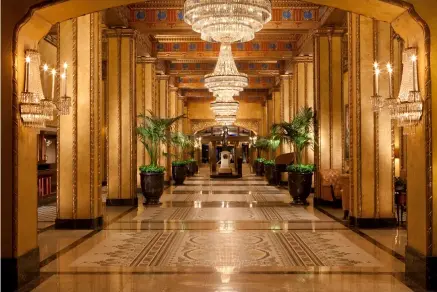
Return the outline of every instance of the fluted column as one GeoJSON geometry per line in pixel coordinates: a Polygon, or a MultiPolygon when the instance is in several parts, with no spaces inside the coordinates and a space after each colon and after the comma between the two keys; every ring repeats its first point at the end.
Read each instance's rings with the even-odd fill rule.
{"type": "MultiPolygon", "coordinates": [[[[58,133],[59,135],[57,164],[58,170],[58,210],[56,222],[56,228],[100,228],[103,222],[102,212],[100,164],[101,160],[101,142],[100,135],[102,104],[100,88],[101,80],[101,52],[99,44],[101,40],[100,19],[100,13],[94,13],[60,23],[58,59],[70,65],[67,71],[67,95],[72,97],[70,114],[60,116],[58,133]]],[[[64,89],[61,83],[61,93],[64,89]]]]}
{"type": "MultiPolygon", "coordinates": [[[[157,75],[157,100],[158,102],[156,106],[156,114],[161,118],[168,118],[170,109],[169,96],[169,77],[171,76],[165,75],[157,75]]],[[[160,165],[166,168],[164,179],[168,182],[171,169],[168,166],[168,162],[172,160],[167,156],[162,153],[168,153],[168,145],[161,145],[160,157],[159,162],[160,160],[160,165]]]]}
{"type": "MultiPolygon", "coordinates": [[[[149,112],[153,112],[154,108],[156,77],[155,69],[156,63],[156,58],[144,57],[137,57],[136,66],[136,116],[143,114],[149,115],[149,112]]],[[[150,164],[150,159],[145,148],[141,143],[139,139],[137,139],[137,164],[136,171],[141,166],[150,164]]],[[[136,174],[137,180],[137,188],[141,187],[140,186],[140,179],[139,170],[136,174]]],[[[134,125],[137,126],[138,124],[134,125]]]]}
{"type": "MultiPolygon", "coordinates": [[[[370,98],[375,92],[373,64],[376,62],[383,66],[390,61],[390,44],[391,38],[390,25],[386,23],[375,21],[369,18],[353,14],[349,14],[348,24],[349,32],[349,105],[351,113],[350,119],[351,129],[351,185],[351,223],[361,226],[371,226],[378,227],[395,224],[393,205],[393,184],[394,166],[392,158],[392,145],[393,141],[390,116],[386,109],[377,114],[373,111],[370,98]]],[[[379,94],[384,97],[388,97],[389,87],[388,74],[382,74],[379,79],[379,94]]]]}
{"type": "Polygon", "coordinates": [[[136,157],[137,153],[136,120],[136,97],[134,93],[136,78],[136,49],[135,34],[133,30],[129,29],[111,29],[106,31],[108,50],[107,78],[108,82],[108,98],[107,105],[108,111],[106,116],[108,128],[108,194],[107,205],[125,205],[136,204],[137,200],[136,192],[137,178],[137,162],[136,157]]]}
{"type": "MultiPolygon", "coordinates": [[[[312,107],[314,110],[314,90],[313,86],[314,82],[314,65],[312,56],[298,56],[293,59],[293,78],[290,79],[290,118],[293,119],[296,113],[303,107],[312,107]]],[[[313,164],[314,162],[314,151],[312,147],[307,147],[302,158],[303,158],[304,163],[313,164]]]]}
{"type": "MultiPolygon", "coordinates": [[[[184,98],[181,96],[177,94],[177,115],[183,115],[184,113],[184,98]]],[[[177,126],[178,132],[183,132],[183,126],[184,120],[189,119],[186,117],[177,122],[177,126]]]]}
{"type": "MultiPolygon", "coordinates": [[[[169,94],[168,97],[169,101],[168,102],[169,106],[168,111],[168,116],[172,118],[177,116],[177,107],[178,99],[177,94],[178,88],[173,85],[174,84],[173,80],[170,80],[169,94]]],[[[170,145],[170,142],[167,146],[167,150],[170,155],[167,160],[167,164],[166,166],[169,177],[170,181],[172,176],[171,169],[172,171],[171,165],[171,161],[176,158],[173,158],[177,151],[176,147],[170,145]]]]}
{"type": "MultiPolygon", "coordinates": [[[[279,122],[290,122],[291,114],[290,108],[291,102],[291,96],[292,94],[291,89],[292,83],[291,85],[292,75],[282,75],[280,80],[281,100],[280,108],[281,114],[280,112],[281,117],[279,122]]],[[[281,153],[288,153],[291,151],[290,147],[288,143],[282,143],[281,146],[281,153]]]]}
{"type": "MultiPolygon", "coordinates": [[[[342,99],[342,42],[343,30],[325,29],[320,29],[315,38],[315,54],[318,64],[314,71],[317,89],[316,93],[317,106],[315,111],[318,124],[319,136],[318,146],[315,151],[318,151],[318,163],[319,170],[330,169],[342,169],[342,155],[343,147],[341,138],[342,136],[342,114],[343,110],[342,99]]],[[[304,106],[305,102],[302,98],[298,98],[298,108],[304,106]]]]}

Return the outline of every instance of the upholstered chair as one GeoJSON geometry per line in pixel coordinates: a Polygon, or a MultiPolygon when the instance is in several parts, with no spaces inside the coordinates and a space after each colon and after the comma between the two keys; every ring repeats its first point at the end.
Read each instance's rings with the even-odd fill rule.
{"type": "Polygon", "coordinates": [[[344,218],[342,219],[347,219],[349,215],[350,205],[350,191],[349,187],[350,181],[350,175],[345,173],[344,174],[340,174],[338,178],[334,187],[334,193],[335,197],[340,197],[342,201],[342,208],[344,212],[344,218]]]}
{"type": "Polygon", "coordinates": [[[341,196],[337,197],[335,197],[335,193],[333,191],[339,176],[341,173],[341,171],[337,169],[326,169],[320,171],[321,185],[321,194],[320,199],[327,201],[332,202],[338,199],[341,199],[341,196]]]}

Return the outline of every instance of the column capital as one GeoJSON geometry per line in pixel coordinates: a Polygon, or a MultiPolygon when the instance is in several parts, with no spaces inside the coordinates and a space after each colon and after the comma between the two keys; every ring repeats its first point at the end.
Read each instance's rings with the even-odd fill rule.
{"type": "Polygon", "coordinates": [[[293,58],[293,63],[312,63],[314,59],[313,56],[297,56],[293,58]]]}
{"type": "Polygon", "coordinates": [[[136,32],[134,29],[126,28],[109,28],[111,29],[106,29],[104,32],[104,34],[106,38],[123,37],[136,38],[137,33],[136,32]]]}
{"type": "Polygon", "coordinates": [[[346,29],[342,27],[323,27],[314,31],[314,35],[316,36],[327,37],[339,37],[343,36],[346,32],[346,29]]]}
{"type": "Polygon", "coordinates": [[[281,82],[282,81],[284,81],[288,80],[293,77],[293,74],[289,73],[291,74],[286,74],[280,75],[281,82]]]}
{"type": "Polygon", "coordinates": [[[172,92],[177,92],[179,88],[171,85],[169,87],[169,91],[172,92]]]}
{"type": "Polygon", "coordinates": [[[166,80],[168,81],[170,79],[170,75],[156,75],[156,79],[159,80],[166,80]]]}
{"type": "Polygon", "coordinates": [[[157,62],[157,58],[141,56],[137,56],[137,58],[136,62],[139,63],[143,63],[156,64],[157,62]]]}

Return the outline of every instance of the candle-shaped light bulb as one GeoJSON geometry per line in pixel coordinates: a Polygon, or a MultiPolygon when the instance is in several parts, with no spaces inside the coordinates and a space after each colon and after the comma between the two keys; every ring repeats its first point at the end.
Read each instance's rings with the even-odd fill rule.
{"type": "Polygon", "coordinates": [[[389,74],[389,98],[392,98],[393,94],[392,87],[392,78],[393,68],[391,64],[389,62],[387,65],[387,70],[389,74]]]}
{"type": "Polygon", "coordinates": [[[61,77],[64,81],[66,79],[66,75],[67,74],[63,73],[62,72],[61,77]]]}
{"type": "Polygon", "coordinates": [[[31,60],[30,56],[26,56],[25,61],[25,92],[27,92],[29,91],[29,87],[30,69],[30,64],[31,60]]]}
{"type": "Polygon", "coordinates": [[[47,72],[49,68],[47,64],[44,64],[43,67],[44,72],[47,72]]]}
{"type": "Polygon", "coordinates": [[[413,91],[416,91],[416,65],[417,57],[416,55],[412,55],[411,58],[412,63],[413,67],[413,91]]]}
{"type": "Polygon", "coordinates": [[[52,78],[52,88],[51,97],[52,101],[54,100],[55,92],[55,86],[56,70],[54,69],[51,70],[52,78]]]}
{"type": "Polygon", "coordinates": [[[65,69],[69,68],[68,67],[68,65],[65,61],[63,67],[65,69]]]}
{"type": "Polygon", "coordinates": [[[374,62],[373,66],[376,70],[379,66],[377,62],[374,62]]]}
{"type": "Polygon", "coordinates": [[[390,63],[387,64],[387,69],[388,73],[391,73],[389,74],[393,73],[393,69],[390,63]]]}
{"type": "Polygon", "coordinates": [[[67,96],[67,70],[68,66],[67,62],[64,62],[63,66],[64,70],[63,76],[60,77],[65,81],[63,81],[64,83],[64,96],[67,96]]]}
{"type": "Polygon", "coordinates": [[[374,67],[376,64],[375,71],[375,95],[378,96],[379,96],[379,78],[380,70],[376,62],[375,63],[374,67]]]}

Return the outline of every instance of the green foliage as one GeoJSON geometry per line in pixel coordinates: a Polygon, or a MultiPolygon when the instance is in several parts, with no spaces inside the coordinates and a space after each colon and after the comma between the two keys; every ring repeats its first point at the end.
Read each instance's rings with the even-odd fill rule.
{"type": "Polygon", "coordinates": [[[260,150],[265,150],[269,148],[269,143],[267,139],[263,137],[259,137],[256,142],[255,145],[256,148],[260,150]]]}
{"type": "Polygon", "coordinates": [[[255,161],[259,163],[263,163],[265,160],[265,158],[256,158],[255,161]]]}
{"type": "Polygon", "coordinates": [[[266,160],[262,163],[264,163],[264,165],[270,165],[274,166],[275,165],[275,161],[273,160],[266,160]]]}
{"type": "Polygon", "coordinates": [[[271,153],[271,157],[275,158],[275,153],[281,142],[280,128],[276,125],[275,125],[273,126],[272,126],[270,134],[267,138],[266,136],[267,146],[269,150],[270,148],[271,153]]]}
{"type": "Polygon", "coordinates": [[[304,149],[309,146],[313,145],[314,141],[312,134],[312,129],[314,114],[312,108],[308,107],[302,107],[299,111],[293,120],[289,123],[285,122],[275,125],[282,138],[290,142],[294,146],[295,158],[295,164],[301,165],[302,161],[302,154],[304,149]]]}
{"type": "Polygon", "coordinates": [[[166,168],[158,166],[154,165],[144,165],[139,167],[140,172],[147,173],[164,173],[166,168]]]}
{"type": "Polygon", "coordinates": [[[288,172],[303,173],[301,174],[308,173],[313,173],[315,169],[315,165],[311,164],[293,164],[287,166],[287,170],[288,172]]]}
{"type": "Polygon", "coordinates": [[[192,158],[185,161],[188,163],[197,162],[197,160],[192,158]]]}
{"type": "Polygon", "coordinates": [[[181,160],[176,160],[178,161],[173,161],[172,164],[172,166],[185,166],[189,163],[187,161],[181,160]]]}
{"type": "Polygon", "coordinates": [[[140,115],[138,116],[142,121],[137,129],[137,134],[149,155],[151,163],[150,166],[158,167],[159,152],[162,143],[170,142],[167,140],[171,139],[170,133],[172,125],[180,119],[184,117],[184,114],[173,118],[160,118],[156,116],[149,110],[149,115],[140,115]]]}

